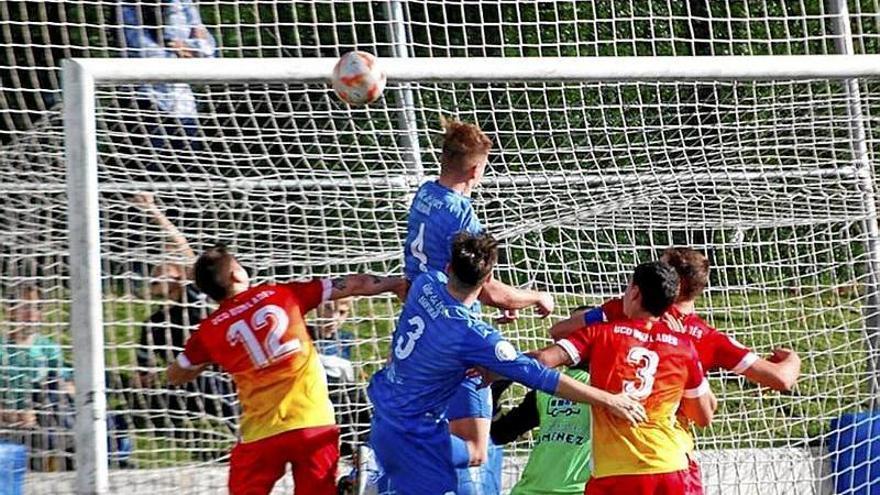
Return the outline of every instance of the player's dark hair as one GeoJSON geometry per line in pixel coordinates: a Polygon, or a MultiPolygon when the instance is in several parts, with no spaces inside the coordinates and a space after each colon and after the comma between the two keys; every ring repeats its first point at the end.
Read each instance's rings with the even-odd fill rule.
{"type": "Polygon", "coordinates": [[[642,308],[657,317],[662,316],[675,301],[679,292],[679,278],[674,268],[666,262],[660,261],[641,263],[636,268],[633,275],[632,283],[640,289],[642,308]]]}
{"type": "Polygon", "coordinates": [[[667,248],[661,257],[661,261],[668,263],[675,269],[680,279],[680,291],[679,298],[688,301],[693,300],[700,296],[708,284],[709,278],[710,264],[708,258],[702,253],[694,249],[686,247],[667,248]]]}
{"type": "Polygon", "coordinates": [[[445,131],[443,139],[441,161],[442,167],[451,167],[462,172],[472,163],[469,159],[475,156],[488,154],[493,144],[492,140],[476,125],[455,120],[448,121],[441,117],[441,123],[445,131]]]}
{"type": "Polygon", "coordinates": [[[452,254],[450,263],[451,273],[457,283],[470,288],[479,286],[491,273],[498,259],[498,241],[488,233],[472,234],[465,232],[459,232],[452,241],[452,254]]]}
{"type": "Polygon", "coordinates": [[[195,283],[198,288],[214,300],[219,302],[228,297],[231,283],[229,276],[230,267],[235,258],[223,244],[217,244],[205,250],[199,257],[195,263],[194,268],[195,283]]]}

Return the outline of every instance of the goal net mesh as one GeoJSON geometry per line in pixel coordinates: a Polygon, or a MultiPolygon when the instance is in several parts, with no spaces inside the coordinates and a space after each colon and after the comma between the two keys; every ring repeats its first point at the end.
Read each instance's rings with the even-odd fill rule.
{"type": "MultiPolygon", "coordinates": [[[[194,294],[163,296],[163,283],[174,291],[188,257],[181,238],[196,251],[219,240],[230,245],[258,282],[365,271],[400,274],[407,209],[417,186],[438,173],[441,116],[479,124],[495,141],[484,183],[473,193],[476,213],[503,243],[498,277],[514,285],[552,291],[557,299],[557,319],[575,307],[620,294],[635,263],[655,258],[669,245],[688,245],[708,253],[713,266],[710,286],[698,307],[707,320],[762,355],[779,346],[795,348],[803,356],[803,375],[792,395],[769,392],[728,373],[710,374],[720,404],[715,423],[697,437],[708,493],[825,493],[830,483],[829,422],[843,413],[868,409],[878,350],[869,322],[876,314],[869,298],[868,206],[852,132],[854,103],[862,108],[868,159],[876,162],[877,81],[858,81],[859,97],[852,99],[843,80],[565,83],[549,81],[537,83],[391,83],[382,100],[366,108],[348,108],[323,84],[180,85],[161,90],[182,105],[196,103],[193,121],[182,121],[157,106],[144,85],[99,86],[96,108],[100,168],[101,246],[111,486],[139,493],[193,493],[224,488],[227,454],[236,437],[238,406],[232,385],[223,374],[212,372],[191,387],[169,389],[159,373],[210,304],[194,294]],[[155,210],[136,198],[152,194],[155,210]]],[[[25,50],[47,49],[37,60],[2,69],[12,83],[3,89],[0,174],[4,215],[0,219],[4,344],[0,357],[0,396],[5,402],[1,438],[28,446],[27,492],[69,492],[73,466],[72,403],[67,386],[72,373],[66,221],[67,212],[56,59],[68,55],[121,56],[124,51],[99,35],[121,32],[115,9],[9,2],[0,7],[0,25],[16,27],[22,19],[39,26],[25,50]],[[53,15],[72,14],[61,26],[71,37],[58,52],[53,15]]],[[[702,13],[664,2],[639,2],[587,9],[574,2],[555,2],[547,8],[512,2],[479,2],[476,9],[446,2],[408,2],[402,9],[410,56],[655,55],[832,53],[831,14],[810,3],[793,10],[786,3],[733,4],[726,13],[695,1],[702,13]]],[[[393,23],[385,7],[356,1],[341,6],[318,2],[202,3],[202,14],[223,56],[334,56],[356,46],[391,57],[393,23]]],[[[382,297],[352,301],[345,321],[330,308],[308,316],[326,354],[346,359],[327,362],[345,452],[365,439],[370,415],[363,388],[386,357],[399,303],[382,297]]],[[[502,332],[522,350],[543,346],[550,323],[527,312],[502,332]]],[[[515,480],[533,442],[529,435],[506,448],[505,481],[515,480]]],[[[871,52],[876,14],[854,11],[857,50],[871,52]]],[[[9,51],[22,43],[10,30],[0,42],[9,51]]],[[[513,389],[502,406],[515,405],[523,389],[513,389]]]]}

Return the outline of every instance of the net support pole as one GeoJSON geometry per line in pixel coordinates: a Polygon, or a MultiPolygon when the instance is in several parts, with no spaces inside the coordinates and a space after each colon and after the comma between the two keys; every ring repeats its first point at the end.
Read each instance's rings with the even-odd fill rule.
{"type": "MultiPolygon", "coordinates": [[[[849,131],[854,166],[857,172],[859,186],[863,194],[865,214],[864,228],[867,235],[868,260],[867,264],[868,280],[866,286],[866,302],[864,310],[869,356],[867,373],[871,384],[871,409],[876,409],[880,402],[880,229],[873,167],[869,157],[863,110],[858,79],[848,78],[843,81],[846,90],[849,131]]],[[[836,52],[841,55],[854,55],[854,46],[847,0],[829,0],[827,5],[833,15],[831,25],[833,33],[836,52]]]]}
{"type": "Polygon", "coordinates": [[[95,82],[93,76],[76,60],[63,60],[63,82],[65,145],[67,176],[71,308],[70,313],[70,326],[73,336],[73,348],[76,419],[75,426],[76,492],[81,495],[109,493],[107,450],[106,403],[104,369],[102,304],[101,299],[98,179],[98,162],[95,114],[95,82]]]}
{"type": "MultiPolygon", "coordinates": [[[[395,91],[397,103],[400,108],[400,112],[398,116],[398,122],[404,132],[399,135],[398,145],[406,151],[407,168],[412,176],[420,180],[424,173],[421,158],[421,152],[419,144],[413,92],[409,83],[403,83],[400,89],[395,91]]],[[[389,0],[386,5],[387,14],[390,20],[389,27],[389,33],[392,43],[392,49],[395,58],[409,58],[408,47],[408,39],[402,3],[400,0],[389,0]]]]}

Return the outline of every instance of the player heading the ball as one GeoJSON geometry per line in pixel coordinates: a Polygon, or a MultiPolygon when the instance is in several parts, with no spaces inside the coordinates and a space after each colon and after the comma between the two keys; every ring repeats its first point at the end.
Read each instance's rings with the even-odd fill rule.
{"type": "Polygon", "coordinates": [[[241,441],[231,450],[229,488],[231,494],[268,494],[290,462],[296,487],[308,487],[308,493],[319,495],[335,495],[339,437],[323,371],[318,355],[306,329],[304,315],[324,301],[353,296],[368,296],[388,292],[404,293],[406,284],[404,279],[360,274],[334,279],[317,279],[302,283],[250,285],[248,273],[224,246],[218,245],[206,250],[196,261],[194,271],[197,286],[220,305],[202,322],[187,342],[184,350],[167,369],[168,383],[179,385],[194,379],[212,363],[218,364],[234,378],[242,408],[241,441]]]}
{"type": "Polygon", "coordinates": [[[573,401],[593,404],[625,422],[635,423],[644,419],[644,411],[639,403],[621,394],[615,395],[576,381],[520,353],[493,328],[481,320],[471,309],[485,285],[491,282],[493,268],[497,260],[497,242],[488,234],[461,233],[454,238],[447,273],[430,270],[416,278],[411,287],[393,335],[390,362],[371,379],[368,393],[374,408],[371,435],[373,449],[399,495],[418,495],[430,493],[455,493],[457,485],[456,468],[468,466],[471,455],[464,441],[450,434],[445,412],[468,369],[480,367],[526,385],[573,401]]]}
{"type": "MultiPolygon", "coordinates": [[[[452,239],[460,232],[478,234],[485,231],[472,206],[470,193],[482,180],[493,141],[475,124],[443,120],[444,130],[439,177],[420,186],[411,205],[408,218],[407,235],[404,246],[405,276],[411,283],[420,275],[431,270],[441,272],[445,270],[451,258],[452,239]]],[[[492,413],[491,395],[488,389],[478,389],[479,379],[464,379],[450,403],[448,414],[451,432],[464,439],[475,453],[474,465],[480,465],[488,456],[489,435],[492,413]]],[[[481,287],[478,297],[479,302],[503,310],[512,317],[516,310],[534,306],[541,316],[546,316],[554,310],[554,299],[549,293],[512,287],[493,277],[481,287]]],[[[473,307],[478,312],[479,304],[473,307]]]]}

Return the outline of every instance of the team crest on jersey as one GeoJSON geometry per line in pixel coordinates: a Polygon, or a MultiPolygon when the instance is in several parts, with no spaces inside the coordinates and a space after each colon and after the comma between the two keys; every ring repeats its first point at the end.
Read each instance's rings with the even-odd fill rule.
{"type": "Polygon", "coordinates": [[[517,356],[517,352],[513,345],[508,342],[504,340],[501,340],[495,344],[495,352],[496,358],[500,361],[511,361],[515,360],[517,356]]]}
{"type": "Polygon", "coordinates": [[[552,417],[563,416],[572,416],[581,413],[581,406],[578,404],[562,398],[555,397],[551,397],[548,403],[547,410],[547,414],[552,417]]]}

